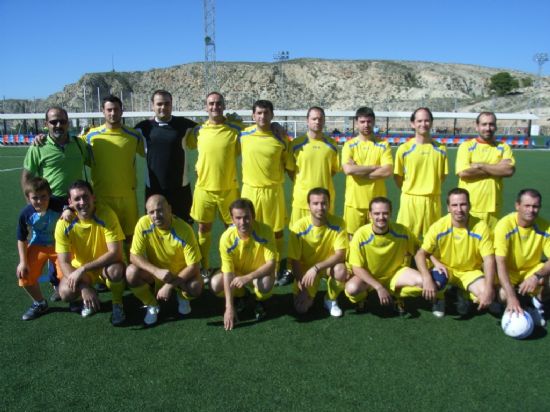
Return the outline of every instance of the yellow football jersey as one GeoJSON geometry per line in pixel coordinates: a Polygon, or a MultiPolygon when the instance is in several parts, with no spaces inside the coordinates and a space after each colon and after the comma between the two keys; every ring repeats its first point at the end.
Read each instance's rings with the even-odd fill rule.
{"type": "MultiPolygon", "coordinates": [[[[469,168],[472,163],[478,163],[497,164],[504,160],[510,160],[511,164],[515,166],[515,159],[509,145],[505,143],[501,143],[497,142],[493,144],[488,143],[480,139],[471,139],[461,144],[458,149],[455,168],[457,174],[469,168]]],[[[470,193],[471,209],[474,212],[486,213],[495,212],[499,213],[502,206],[502,199],[503,177],[490,177],[474,180],[464,180],[459,177],[459,187],[466,189],[470,193]]]]}
{"type": "Polygon", "coordinates": [[[328,189],[331,197],[330,202],[332,208],[335,203],[335,191],[332,177],[339,169],[338,152],[336,142],[330,137],[324,136],[320,139],[310,139],[307,135],[303,135],[292,141],[287,159],[286,168],[295,173],[292,208],[308,209],[307,195],[310,190],[316,187],[320,187],[328,189]]]}
{"type": "Polygon", "coordinates": [[[72,266],[77,268],[88,262],[95,260],[107,252],[107,244],[123,241],[125,237],[117,218],[114,212],[107,205],[96,204],[96,210],[92,218],[87,220],[82,220],[77,217],[70,223],[62,219],[57,222],[55,232],[55,247],[56,253],[72,253],[72,266]]]}
{"type": "Polygon", "coordinates": [[[219,248],[222,265],[221,269],[223,273],[233,273],[236,275],[246,275],[256,270],[269,261],[277,261],[278,257],[274,234],[272,229],[268,226],[262,223],[255,221],[253,227],[252,235],[247,239],[240,239],[237,228],[233,225],[227,228],[220,238],[219,248]]]}
{"type": "Polygon", "coordinates": [[[518,272],[527,270],[539,264],[543,255],[550,258],[550,226],[549,222],[542,218],[537,218],[533,226],[528,228],[523,228],[518,225],[517,220],[517,212],[513,212],[500,219],[496,225],[494,235],[495,251],[495,255],[505,257],[508,270],[512,272],[518,272]]]}
{"type": "Polygon", "coordinates": [[[266,132],[258,130],[256,125],[249,127],[242,131],[240,137],[242,157],[242,175],[243,183],[253,187],[265,187],[283,183],[287,152],[289,143],[286,135],[281,138],[270,131],[266,132]]]}
{"type": "Polygon", "coordinates": [[[310,215],[298,220],[290,229],[290,234],[288,255],[289,259],[300,261],[304,266],[304,270],[306,270],[318,262],[326,259],[338,250],[347,250],[348,246],[348,239],[344,221],[340,218],[329,214],[327,224],[319,227],[313,225],[310,215]]]}
{"type": "Polygon", "coordinates": [[[399,146],[396,153],[395,159],[394,174],[398,175],[403,177],[403,181],[402,192],[411,195],[439,195],[441,192],[441,184],[444,177],[448,172],[448,162],[446,148],[445,146],[435,141],[430,143],[418,144],[414,138],[399,146]]]}
{"type": "Polygon", "coordinates": [[[350,244],[350,248],[348,261],[352,266],[366,268],[371,275],[382,282],[389,282],[398,270],[405,265],[414,255],[418,247],[418,242],[414,235],[403,225],[396,223],[390,223],[389,230],[386,234],[375,234],[373,230],[372,223],[361,227],[356,231],[350,244]]]}
{"type": "Polygon", "coordinates": [[[450,213],[431,225],[423,240],[422,249],[438,258],[445,266],[459,272],[478,270],[482,269],[483,258],[490,255],[494,254],[494,249],[492,235],[490,229],[484,221],[470,215],[468,223],[468,228],[461,228],[453,227],[450,213]]]}
{"type": "Polygon", "coordinates": [[[192,264],[200,262],[201,256],[195,236],[191,226],[181,219],[174,215],[172,217],[172,223],[170,229],[166,230],[161,229],[155,226],[148,215],[141,217],[136,225],[131,248],[129,253],[146,258],[150,263],[157,267],[166,269],[176,275],[183,269],[192,264]]]}
{"type": "Polygon", "coordinates": [[[99,196],[119,197],[134,196],[137,182],[136,177],[135,157],[136,153],[144,156],[144,140],[142,135],[137,131],[126,126],[114,129],[109,129],[104,125],[92,129],[82,137],[92,152],[91,171],[91,178],[95,193],[99,196]]]}
{"type": "MultiPolygon", "coordinates": [[[[363,166],[376,166],[393,165],[391,150],[390,146],[386,141],[375,138],[364,141],[357,136],[344,144],[341,156],[341,164],[344,165],[351,159],[358,165],[363,166]]],[[[345,205],[357,208],[367,209],[369,205],[370,200],[378,196],[386,196],[386,186],[385,179],[377,179],[373,180],[363,176],[356,176],[346,175],[345,205]]]]}

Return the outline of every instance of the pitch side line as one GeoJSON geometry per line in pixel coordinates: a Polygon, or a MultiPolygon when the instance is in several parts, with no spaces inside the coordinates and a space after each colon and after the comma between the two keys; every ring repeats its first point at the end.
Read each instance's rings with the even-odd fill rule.
{"type": "Polygon", "coordinates": [[[9,172],[19,170],[23,169],[21,168],[23,167],[18,167],[18,168],[2,169],[0,169],[0,173],[5,172],[9,172]]]}

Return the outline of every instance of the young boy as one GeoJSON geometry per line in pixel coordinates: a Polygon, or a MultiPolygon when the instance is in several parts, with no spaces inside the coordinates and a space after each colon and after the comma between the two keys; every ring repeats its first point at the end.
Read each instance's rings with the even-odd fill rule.
{"type": "MultiPolygon", "coordinates": [[[[63,206],[61,201],[51,197],[52,191],[46,179],[39,177],[33,177],[24,185],[24,192],[29,204],[23,208],[20,214],[17,229],[17,243],[20,261],[17,268],[17,276],[20,286],[24,288],[34,301],[31,306],[23,315],[21,320],[33,320],[48,310],[48,305],[41,291],[38,281],[44,266],[48,260],[57,266],[57,260],[54,245],[54,232],[56,223],[60,216],[63,206]],[[31,236],[29,241],[29,231],[31,236]]],[[[62,271],[58,268],[57,273],[61,275],[62,271]]]]}

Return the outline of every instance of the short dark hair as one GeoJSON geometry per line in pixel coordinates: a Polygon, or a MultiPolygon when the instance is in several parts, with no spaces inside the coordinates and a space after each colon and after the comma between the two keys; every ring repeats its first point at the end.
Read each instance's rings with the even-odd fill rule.
{"type": "Polygon", "coordinates": [[[372,211],[372,206],[377,203],[380,203],[388,205],[390,209],[391,212],[393,208],[391,200],[383,196],[377,196],[379,197],[375,197],[370,201],[369,206],[369,211],[372,211]]]}
{"type": "Polygon", "coordinates": [[[314,111],[319,111],[322,115],[324,118],[325,116],[326,118],[324,109],[318,106],[313,106],[309,108],[307,112],[306,118],[309,118],[310,114],[310,112],[316,110],[314,111]]]}
{"type": "Polygon", "coordinates": [[[106,103],[108,102],[112,103],[116,103],[119,104],[120,108],[123,109],[123,105],[121,100],[120,98],[116,96],[111,94],[103,98],[102,103],[102,108],[104,108],[106,103]]]}
{"type": "Polygon", "coordinates": [[[364,106],[357,109],[355,116],[356,121],[359,117],[371,117],[374,119],[376,118],[373,109],[369,107],[364,106]]]}
{"type": "Polygon", "coordinates": [[[476,119],[476,124],[480,124],[479,123],[481,116],[490,116],[494,117],[496,123],[497,118],[494,112],[490,111],[482,111],[484,112],[480,112],[476,119]]]}
{"type": "Polygon", "coordinates": [[[229,207],[230,214],[232,215],[232,211],[235,209],[248,210],[251,214],[254,219],[255,217],[255,210],[252,201],[246,198],[239,198],[232,202],[229,207]]]}
{"type": "Polygon", "coordinates": [[[53,110],[58,111],[60,111],[64,113],[66,119],[68,120],[68,114],[66,110],[60,106],[55,105],[57,106],[52,106],[47,109],[45,113],[45,120],[48,121],[48,113],[53,110]]]}
{"type": "Polygon", "coordinates": [[[255,113],[256,108],[269,109],[273,115],[274,110],[272,102],[268,100],[258,100],[254,102],[252,109],[253,113],[255,113]]]}
{"type": "Polygon", "coordinates": [[[74,181],[69,187],[67,192],[68,194],[69,199],[71,190],[76,189],[87,189],[92,194],[94,193],[93,189],[90,183],[87,181],[79,179],[79,180],[74,181]]]}
{"type": "Polygon", "coordinates": [[[167,91],[162,89],[159,89],[154,91],[151,98],[151,102],[153,102],[156,95],[165,96],[163,97],[168,97],[172,103],[172,97],[171,93],[167,91]]]}
{"type": "Polygon", "coordinates": [[[310,197],[313,195],[326,195],[329,201],[330,201],[330,193],[328,189],[321,187],[316,187],[308,191],[307,198],[308,205],[310,201],[310,197]]]}
{"type": "Polygon", "coordinates": [[[530,188],[524,188],[526,189],[521,189],[518,193],[516,200],[516,203],[520,204],[521,200],[524,195],[528,195],[535,198],[538,198],[541,203],[542,203],[542,196],[540,192],[536,189],[530,188]]]}
{"type": "Polygon", "coordinates": [[[430,109],[426,107],[419,107],[421,108],[417,108],[411,115],[410,120],[412,122],[414,122],[416,115],[419,111],[425,111],[429,114],[430,120],[431,121],[433,122],[433,115],[430,109]]]}
{"type": "Polygon", "coordinates": [[[30,179],[24,183],[24,193],[26,197],[32,192],[36,193],[37,192],[47,191],[50,196],[52,195],[52,191],[50,186],[48,182],[45,178],[36,176],[30,179]]]}
{"type": "Polygon", "coordinates": [[[211,95],[216,95],[220,96],[221,99],[223,104],[225,104],[225,99],[223,95],[219,92],[215,91],[211,91],[213,92],[208,93],[206,97],[206,101],[211,95]]]}
{"type": "Polygon", "coordinates": [[[449,205],[451,195],[465,195],[467,199],[468,204],[470,204],[470,197],[469,193],[466,189],[462,188],[455,187],[449,191],[447,195],[446,200],[447,205],[449,205]]]}

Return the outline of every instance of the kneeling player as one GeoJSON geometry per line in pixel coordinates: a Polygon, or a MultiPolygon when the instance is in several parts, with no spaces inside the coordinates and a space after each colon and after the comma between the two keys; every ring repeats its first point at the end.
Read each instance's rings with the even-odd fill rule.
{"type": "MultiPolygon", "coordinates": [[[[469,214],[470,208],[469,194],[465,189],[455,188],[448,193],[447,200],[448,215],[440,219],[430,226],[416,257],[417,266],[421,272],[427,276],[429,272],[425,261],[429,257],[434,265],[434,270],[445,275],[450,283],[471,294],[472,299],[478,303],[478,310],[486,309],[492,302],[494,297],[494,290],[493,285],[495,273],[495,263],[492,236],[488,225],[482,220],[469,214]]],[[[457,310],[460,315],[467,315],[470,311],[471,304],[459,290],[457,306],[457,310]]],[[[433,306],[432,312],[437,317],[443,317],[445,313],[445,303],[443,299],[438,299],[433,306]]]]}
{"type": "Polygon", "coordinates": [[[420,295],[424,285],[428,296],[433,292],[433,284],[431,278],[424,282],[422,274],[406,265],[415,253],[417,248],[417,241],[413,234],[404,225],[390,222],[392,207],[390,200],[384,197],[374,197],[369,206],[369,217],[370,223],[359,228],[354,235],[350,244],[349,263],[351,264],[354,276],[346,283],[345,292],[351,302],[356,303],[358,312],[363,311],[366,297],[369,290],[375,290],[381,305],[391,305],[395,296],[397,300],[397,309],[400,313],[404,313],[402,297],[420,295]]]}
{"type": "Polygon", "coordinates": [[[171,207],[163,195],[152,195],[146,202],[147,215],[140,218],[136,226],[130,253],[130,263],[126,272],[127,281],[134,295],[143,302],[146,308],[145,324],[151,325],[157,322],[159,307],[158,300],[167,301],[175,289],[177,293],[178,303],[178,312],[183,315],[189,314],[191,310],[189,299],[201,295],[203,284],[199,267],[201,256],[192,228],[182,219],[172,214],[171,207]],[[156,298],[151,289],[152,285],[157,290],[156,298]]]}
{"type": "Polygon", "coordinates": [[[255,310],[256,320],[262,320],[265,316],[265,310],[263,302],[271,296],[274,283],[277,257],[277,250],[273,231],[270,227],[255,220],[255,214],[253,204],[249,199],[242,198],[234,201],[229,208],[230,213],[233,224],[222,234],[219,247],[222,265],[221,271],[214,275],[210,284],[211,290],[218,295],[225,295],[226,306],[224,316],[224,326],[227,331],[233,329],[237,312],[240,308],[235,309],[234,298],[243,298],[246,293],[245,287],[252,288],[257,302],[255,310]]]}
{"type": "Polygon", "coordinates": [[[330,200],[330,195],[328,190],[324,188],[314,188],[309,191],[307,198],[310,214],[296,221],[291,227],[289,249],[289,257],[295,277],[294,286],[294,306],[299,315],[306,313],[312,305],[322,277],[327,277],[327,294],[324,300],[324,305],[333,317],[342,316],[342,311],[338,305],[337,300],[338,295],[342,292],[348,275],[345,263],[345,257],[348,245],[348,241],[344,221],[340,218],[329,214],[330,200]]]}

